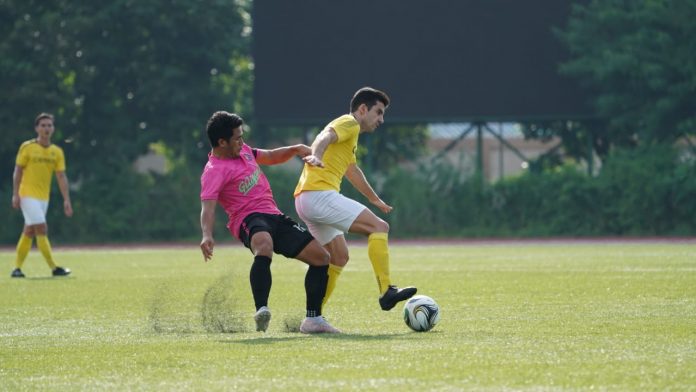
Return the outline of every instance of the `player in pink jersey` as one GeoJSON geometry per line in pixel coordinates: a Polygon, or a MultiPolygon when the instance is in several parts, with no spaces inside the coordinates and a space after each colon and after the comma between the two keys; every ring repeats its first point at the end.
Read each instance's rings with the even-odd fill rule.
{"type": "Polygon", "coordinates": [[[255,254],[250,273],[250,282],[256,308],[255,319],[257,331],[266,331],[271,317],[268,302],[272,281],[270,266],[274,252],[304,262],[309,265],[305,278],[306,304],[306,316],[300,327],[302,333],[341,333],[321,316],[321,308],[328,278],[329,253],[299,224],[283,214],[276,206],[268,180],[257,164],[272,165],[285,162],[294,156],[304,157],[312,152],[309,147],[303,144],[267,150],[249,148],[243,141],[243,120],[238,115],[218,110],[208,121],[206,129],[212,149],[201,177],[201,220],[202,240],[200,246],[205,262],[212,258],[214,245],[213,232],[216,203],[221,204],[229,218],[227,229],[255,254]]]}

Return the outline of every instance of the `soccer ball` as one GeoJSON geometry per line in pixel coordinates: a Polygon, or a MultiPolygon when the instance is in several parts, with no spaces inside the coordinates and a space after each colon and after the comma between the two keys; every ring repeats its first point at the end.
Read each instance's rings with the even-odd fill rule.
{"type": "Polygon", "coordinates": [[[407,326],[413,330],[419,332],[427,331],[433,328],[440,320],[439,307],[437,303],[430,297],[423,295],[415,295],[408,300],[404,305],[404,320],[407,326]]]}

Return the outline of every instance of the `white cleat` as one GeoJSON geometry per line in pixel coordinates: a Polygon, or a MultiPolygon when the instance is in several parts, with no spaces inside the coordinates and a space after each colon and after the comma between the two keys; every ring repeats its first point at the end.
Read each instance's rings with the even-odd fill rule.
{"type": "Polygon", "coordinates": [[[303,321],[300,326],[300,332],[306,334],[329,333],[341,333],[341,331],[331,326],[323,317],[319,316],[317,317],[306,317],[303,321]]]}
{"type": "Polygon", "coordinates": [[[265,332],[268,328],[271,317],[271,313],[269,307],[263,306],[254,314],[254,319],[256,323],[256,330],[258,331],[265,332]]]}

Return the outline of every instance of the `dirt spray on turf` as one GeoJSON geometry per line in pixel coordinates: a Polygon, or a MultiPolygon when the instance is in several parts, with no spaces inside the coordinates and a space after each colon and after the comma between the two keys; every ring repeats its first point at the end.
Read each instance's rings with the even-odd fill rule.
{"type": "Polygon", "coordinates": [[[298,316],[294,317],[291,316],[284,319],[284,326],[285,332],[292,333],[296,333],[300,332],[300,327],[302,320],[302,318],[298,316]]]}
{"type": "Polygon", "coordinates": [[[248,329],[244,323],[244,319],[238,309],[238,304],[233,292],[234,275],[230,273],[220,277],[206,290],[202,300],[201,311],[201,318],[203,326],[207,332],[214,333],[231,333],[246,332],[248,329]]]}
{"type": "Polygon", "coordinates": [[[151,329],[157,333],[199,333],[203,331],[210,333],[228,333],[245,332],[249,329],[244,323],[244,319],[238,309],[238,302],[233,292],[234,282],[234,275],[230,273],[220,277],[207,287],[203,293],[200,307],[196,306],[185,293],[179,293],[176,289],[176,283],[163,283],[156,287],[149,305],[148,319],[151,329]]]}
{"type": "Polygon", "coordinates": [[[148,321],[153,331],[157,333],[193,333],[196,327],[192,320],[191,315],[183,313],[180,301],[172,295],[173,291],[168,283],[161,283],[155,290],[149,308],[148,321]]]}

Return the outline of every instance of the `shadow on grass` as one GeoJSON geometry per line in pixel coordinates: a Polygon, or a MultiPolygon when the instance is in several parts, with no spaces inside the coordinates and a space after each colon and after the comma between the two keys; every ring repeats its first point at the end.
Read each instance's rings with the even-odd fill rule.
{"type": "Polygon", "coordinates": [[[291,341],[303,338],[299,335],[297,336],[260,336],[256,338],[247,338],[239,340],[234,339],[224,340],[218,340],[219,343],[233,344],[254,345],[270,344],[287,341],[291,341]]]}
{"type": "Polygon", "coordinates": [[[319,334],[311,335],[312,338],[330,339],[335,340],[352,341],[382,341],[387,340],[402,339],[406,336],[411,334],[409,332],[401,333],[379,334],[369,334],[355,333],[345,332],[340,334],[319,334]]]}
{"type": "Polygon", "coordinates": [[[296,332],[298,333],[291,333],[295,336],[260,336],[256,338],[233,339],[225,340],[219,340],[220,343],[234,344],[253,345],[271,344],[276,342],[291,341],[298,339],[321,339],[341,341],[354,341],[358,342],[373,341],[380,341],[400,339],[404,339],[414,333],[409,332],[390,334],[353,334],[349,333],[333,334],[328,333],[324,334],[317,334],[309,335],[296,332]]]}
{"type": "Polygon", "coordinates": [[[71,280],[75,278],[71,276],[64,277],[42,276],[38,276],[40,277],[34,277],[14,278],[11,280],[16,281],[60,281],[71,280]]]}

